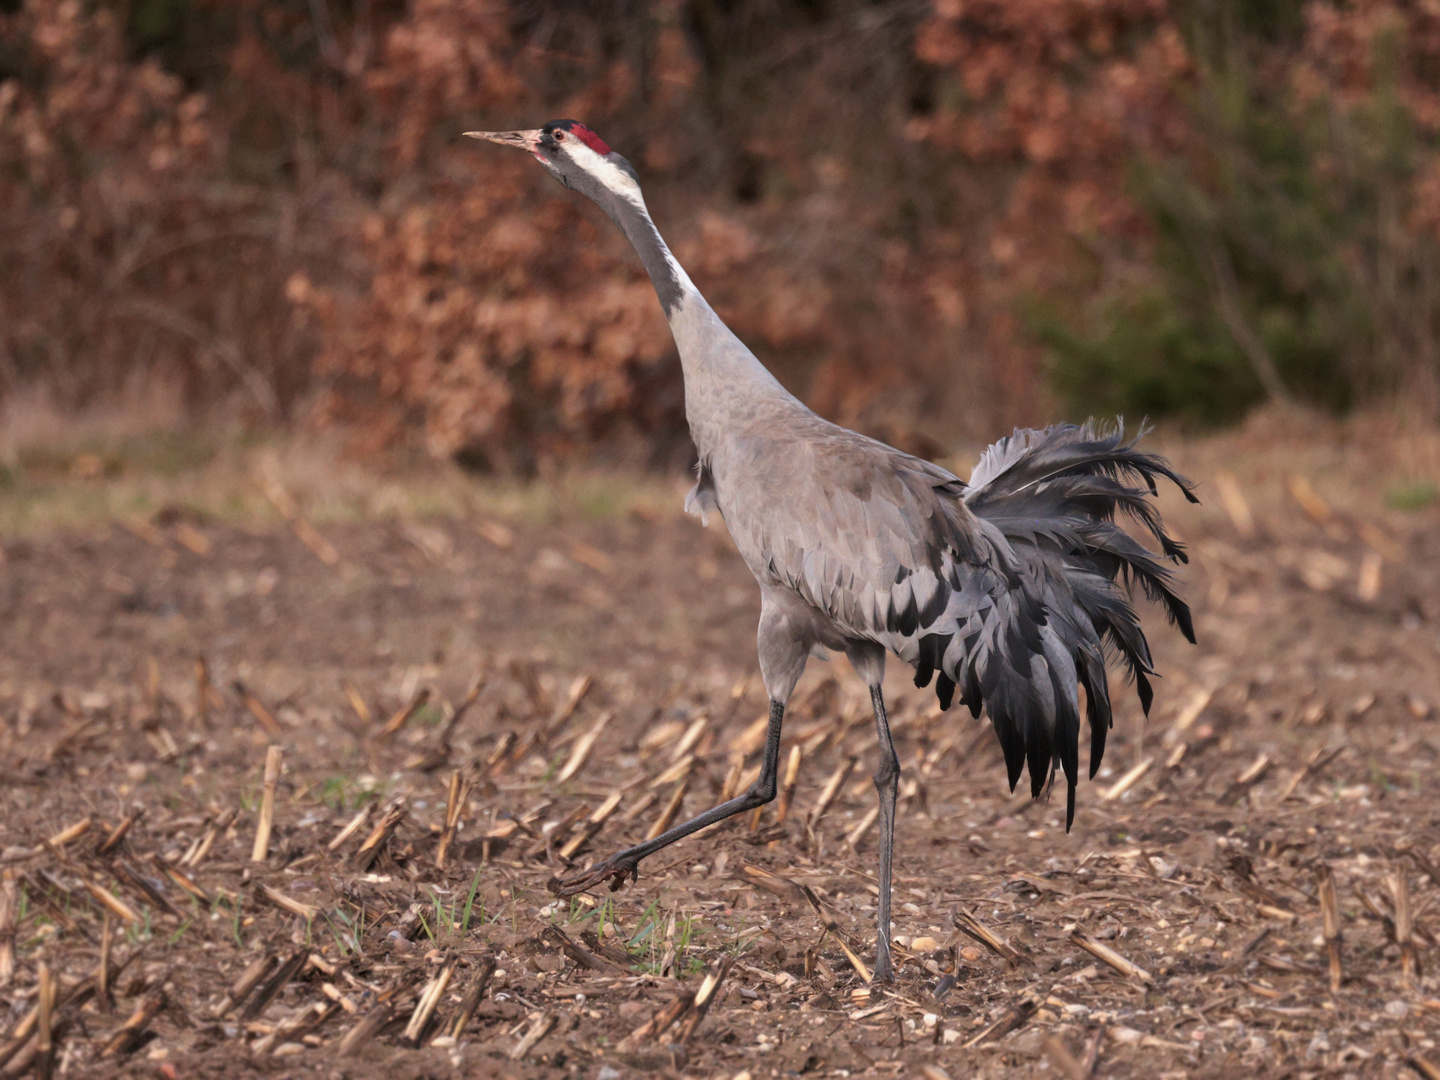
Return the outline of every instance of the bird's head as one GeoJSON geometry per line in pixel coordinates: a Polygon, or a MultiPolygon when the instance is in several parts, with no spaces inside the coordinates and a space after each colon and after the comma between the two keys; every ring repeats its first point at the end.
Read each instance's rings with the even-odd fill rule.
{"type": "Polygon", "coordinates": [[[610,198],[620,198],[643,206],[637,174],[628,161],[608,146],[601,138],[585,125],[573,120],[560,119],[549,122],[539,129],[507,132],[466,132],[466,136],[528,151],[553,175],[562,183],[589,196],[608,210],[610,198]]]}

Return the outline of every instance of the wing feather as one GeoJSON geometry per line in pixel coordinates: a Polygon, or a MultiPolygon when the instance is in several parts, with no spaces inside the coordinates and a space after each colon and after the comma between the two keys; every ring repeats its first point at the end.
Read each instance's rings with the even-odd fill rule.
{"type": "Polygon", "coordinates": [[[1062,425],[1039,431],[1018,431],[987,450],[968,485],[939,467],[815,418],[808,431],[787,431],[784,440],[757,433],[735,441],[741,459],[715,463],[720,505],[742,554],[761,580],[789,588],[827,618],[843,638],[879,642],[915,667],[917,686],[933,681],[942,708],[957,696],[975,714],[987,710],[1003,750],[1012,789],[1027,768],[1034,795],[1059,771],[1067,779],[1067,829],[1078,775],[1079,691],[1085,689],[1092,777],[1100,763],[1112,717],[1105,658],[1114,657],[1127,669],[1148,712],[1152,656],[1128,592],[1136,588],[1158,602],[1193,642],[1189,609],[1175,591],[1170,563],[1185,561],[1184,548],[1167,534],[1152,501],[1157,478],[1169,479],[1193,502],[1193,487],[1158,455],[1138,450],[1120,428],[1062,425]],[[1119,526],[1127,516],[1159,543],[1158,557],[1119,526]],[[728,498],[723,475],[745,475],[745,499],[728,498]]]}

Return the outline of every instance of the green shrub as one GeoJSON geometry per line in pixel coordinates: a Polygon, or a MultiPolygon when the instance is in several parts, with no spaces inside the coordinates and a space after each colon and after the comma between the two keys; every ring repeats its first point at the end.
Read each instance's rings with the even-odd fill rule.
{"type": "Polygon", "coordinates": [[[1296,93],[1294,74],[1307,59],[1275,26],[1289,25],[1277,16],[1259,32],[1245,26],[1246,5],[1221,5],[1220,31],[1191,31],[1188,42],[1197,65],[1193,83],[1182,91],[1194,142],[1182,152],[1136,151],[1132,165],[1132,193],[1152,228],[1151,243],[1138,271],[1113,276],[1124,283],[1092,298],[1081,315],[1051,297],[1033,301],[1030,328],[1049,351],[1050,382],[1076,413],[1120,411],[1182,416],[1206,423],[1231,422],[1268,397],[1298,400],[1336,412],[1431,376],[1437,349],[1440,248],[1431,232],[1411,226],[1417,179],[1430,151],[1396,88],[1395,41],[1381,35],[1374,46],[1374,86],[1365,94],[1296,93]]]}

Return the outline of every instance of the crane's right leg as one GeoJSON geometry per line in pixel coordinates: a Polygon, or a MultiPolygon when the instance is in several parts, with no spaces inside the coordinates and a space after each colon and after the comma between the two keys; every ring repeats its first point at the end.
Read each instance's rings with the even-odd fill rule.
{"type": "Polygon", "coordinates": [[[880,984],[894,981],[890,944],[894,829],[900,768],[890,731],[881,688],[872,684],[871,693],[880,752],[880,761],[873,778],[879,801],[879,890],[877,920],[877,951],[874,980],[880,984]]]}
{"type": "Polygon", "coordinates": [[[882,689],[886,660],[885,648],[871,642],[853,641],[846,652],[857,674],[867,683],[870,690],[880,754],[879,764],[873,778],[879,802],[879,860],[876,962],[873,977],[877,983],[891,983],[894,977],[890,942],[894,827],[900,769],[889,726],[882,689]]]}
{"type": "Polygon", "coordinates": [[[567,879],[553,879],[550,888],[559,897],[569,896],[593,887],[609,878],[612,891],[622,886],[628,877],[638,879],[638,864],[642,859],[699,830],[735,815],[762,806],[776,797],[781,733],[784,710],[783,702],[771,700],[769,722],[763,763],[759,777],[746,792],[650,840],[617,853],[580,874],[567,879]]]}

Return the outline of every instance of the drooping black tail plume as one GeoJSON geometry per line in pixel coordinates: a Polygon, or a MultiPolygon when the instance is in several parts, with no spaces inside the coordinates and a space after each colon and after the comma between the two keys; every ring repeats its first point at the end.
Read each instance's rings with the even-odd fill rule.
{"type": "Polygon", "coordinates": [[[1139,450],[1120,425],[1109,431],[1087,424],[1018,431],[989,448],[974,471],[963,501],[977,517],[1000,533],[1014,553],[1017,570],[964,611],[943,658],[936,690],[945,706],[954,690],[975,715],[987,709],[1003,748],[1012,790],[1027,763],[1035,796],[1059,767],[1067,779],[1067,830],[1073,820],[1079,734],[1078,689],[1083,686],[1091,735],[1090,776],[1098,771],[1112,719],[1105,658],[1116,657],[1127,667],[1147,715],[1153,697],[1148,677],[1154,674],[1150,651],[1127,590],[1136,585],[1160,605],[1189,641],[1195,641],[1189,608],[1175,593],[1172,573],[1164,561],[1187,562],[1183,546],[1167,535],[1153,502],[1157,476],[1172,481],[1194,503],[1193,486],[1158,455],[1139,450]],[[1144,528],[1160,545],[1160,558],[1134,539],[1116,520],[1125,516],[1144,528]]]}

